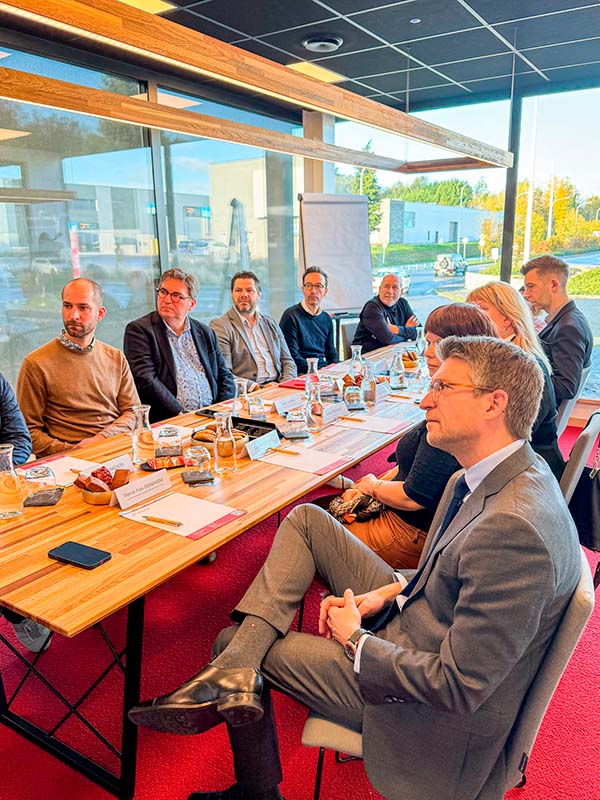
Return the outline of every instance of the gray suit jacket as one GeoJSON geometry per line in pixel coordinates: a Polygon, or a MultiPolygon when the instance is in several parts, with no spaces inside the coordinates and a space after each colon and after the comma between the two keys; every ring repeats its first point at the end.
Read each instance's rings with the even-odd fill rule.
{"type": "MultiPolygon", "coordinates": [[[[366,705],[363,722],[364,761],[369,778],[377,790],[391,800],[501,800],[504,794],[504,747],[527,690],[580,576],[580,556],[576,532],[556,482],[544,461],[526,444],[492,471],[465,503],[433,550],[432,555],[404,607],[379,635],[367,638],[362,651],[359,679],[366,705]]],[[[453,492],[455,478],[451,480],[433,520],[430,538],[439,527],[453,492]]]]}
{"type": "MultiPolygon", "coordinates": [[[[232,307],[220,317],[213,319],[209,324],[216,334],[225,363],[235,376],[248,379],[255,382],[258,374],[258,368],[249,339],[238,314],[232,307]]],[[[277,382],[285,381],[297,376],[296,366],[292,358],[280,327],[273,318],[265,314],[261,314],[261,323],[263,333],[267,342],[277,370],[277,382]]]]}

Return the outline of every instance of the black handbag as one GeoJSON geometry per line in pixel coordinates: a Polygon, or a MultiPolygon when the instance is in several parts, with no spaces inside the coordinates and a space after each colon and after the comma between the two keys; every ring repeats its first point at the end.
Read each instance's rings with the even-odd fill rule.
{"type": "Polygon", "coordinates": [[[600,551],[600,442],[595,451],[591,468],[585,466],[569,503],[569,509],[578,531],[580,543],[588,549],[600,551]]]}

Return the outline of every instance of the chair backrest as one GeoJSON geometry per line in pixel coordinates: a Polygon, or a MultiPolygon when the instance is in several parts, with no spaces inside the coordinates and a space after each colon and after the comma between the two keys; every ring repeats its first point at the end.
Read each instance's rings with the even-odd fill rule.
{"type": "Polygon", "coordinates": [[[588,460],[600,431],[600,412],[595,412],[589,419],[586,426],[579,435],[572,448],[569,458],[562,476],[560,480],[560,487],[566,502],[569,503],[585,466],[588,460]]]}
{"type": "Polygon", "coordinates": [[[351,351],[350,347],[357,329],[358,322],[354,323],[350,323],[342,324],[341,333],[343,351],[342,355],[344,360],[349,359],[351,351]]]}
{"type": "Polygon", "coordinates": [[[568,400],[564,400],[559,403],[557,411],[557,436],[560,436],[564,431],[568,424],[571,413],[584,387],[589,373],[591,369],[591,364],[587,367],[583,368],[580,381],[574,398],[568,400]]]}
{"type": "Polygon", "coordinates": [[[585,554],[581,549],[581,578],[565,610],[564,614],[531,685],[524,699],[516,722],[511,732],[506,749],[506,773],[507,779],[505,787],[507,791],[515,786],[522,780],[527,761],[548,705],[581,635],[594,606],[594,590],[591,573],[585,554]]]}

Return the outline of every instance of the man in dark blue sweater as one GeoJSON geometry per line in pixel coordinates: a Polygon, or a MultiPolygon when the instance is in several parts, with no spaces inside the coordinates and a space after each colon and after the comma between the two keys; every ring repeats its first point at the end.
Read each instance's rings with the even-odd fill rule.
{"type": "Polygon", "coordinates": [[[352,344],[357,345],[362,345],[362,352],[366,353],[376,349],[416,338],[417,334],[416,327],[420,324],[407,301],[400,296],[401,292],[398,276],[391,274],[384,276],[381,282],[378,295],[367,302],[360,313],[360,320],[352,344]]]}
{"type": "Polygon", "coordinates": [[[304,299],[299,303],[285,310],[280,321],[280,326],[299,374],[307,373],[307,358],[313,357],[318,358],[320,368],[332,363],[337,363],[339,359],[334,342],[333,323],[328,313],[320,308],[328,287],[328,276],[321,268],[312,266],[306,269],[302,277],[302,288],[304,299]]]}

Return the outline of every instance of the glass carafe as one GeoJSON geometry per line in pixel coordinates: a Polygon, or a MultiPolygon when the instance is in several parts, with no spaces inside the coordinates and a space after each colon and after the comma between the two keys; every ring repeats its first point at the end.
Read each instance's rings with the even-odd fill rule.
{"type": "Polygon", "coordinates": [[[132,408],[135,416],[132,434],[132,460],[134,464],[141,464],[154,457],[155,453],[155,445],[152,431],[150,426],[149,419],[150,405],[137,405],[132,408]]]}
{"type": "Polygon", "coordinates": [[[367,361],[364,364],[364,371],[361,385],[363,401],[366,406],[374,406],[376,398],[376,381],[374,371],[374,363],[367,361]]]}
{"type": "Polygon", "coordinates": [[[323,407],[320,394],[319,384],[310,384],[310,392],[307,399],[306,406],[306,429],[311,432],[319,431],[322,427],[323,415],[323,407]]]}
{"type": "Polygon", "coordinates": [[[426,349],[426,341],[424,335],[424,330],[422,326],[416,326],[416,339],[415,343],[418,355],[423,356],[426,349]]]}
{"type": "Polygon", "coordinates": [[[13,445],[5,444],[0,446],[0,519],[8,519],[16,517],[22,514],[23,508],[23,502],[20,481],[14,469],[13,462],[13,445]]]}
{"type": "Polygon", "coordinates": [[[405,371],[402,356],[402,351],[399,349],[395,349],[392,359],[389,372],[390,382],[390,388],[396,390],[405,388],[405,371]]]}
{"type": "Polygon", "coordinates": [[[351,345],[351,356],[350,373],[355,379],[363,373],[364,363],[362,356],[362,345],[351,345]]]}
{"type": "Polygon", "coordinates": [[[218,475],[225,476],[234,473],[237,467],[236,442],[233,434],[232,427],[231,413],[228,411],[223,412],[216,412],[214,418],[217,426],[216,433],[216,437],[214,441],[214,470],[218,475]]]}
{"type": "Polygon", "coordinates": [[[312,385],[319,385],[318,358],[309,357],[311,358],[307,358],[307,372],[305,378],[305,395],[307,399],[309,398],[312,385]]]}

